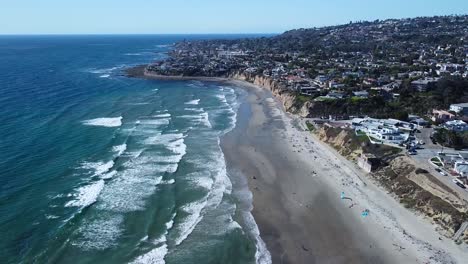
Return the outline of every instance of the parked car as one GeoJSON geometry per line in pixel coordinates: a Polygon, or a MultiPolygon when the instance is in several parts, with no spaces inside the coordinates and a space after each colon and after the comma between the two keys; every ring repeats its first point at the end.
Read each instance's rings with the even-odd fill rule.
{"type": "Polygon", "coordinates": [[[466,189],[466,187],[461,181],[457,179],[453,179],[452,181],[457,185],[463,189],[466,189]]]}
{"type": "Polygon", "coordinates": [[[446,173],[442,170],[438,168],[434,169],[439,173],[444,176],[447,176],[447,173],[446,173]]]}

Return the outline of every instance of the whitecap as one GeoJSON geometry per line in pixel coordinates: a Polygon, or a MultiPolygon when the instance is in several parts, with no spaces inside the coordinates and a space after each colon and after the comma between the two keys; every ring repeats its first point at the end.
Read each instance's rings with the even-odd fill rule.
{"type": "Polygon", "coordinates": [[[204,109],[202,108],[185,108],[184,110],[188,111],[199,112],[204,112],[204,109]]]}
{"type": "Polygon", "coordinates": [[[140,120],[140,124],[143,125],[154,125],[156,126],[169,125],[170,121],[170,118],[163,118],[165,119],[161,119],[145,120],[140,120]]]}
{"type": "Polygon", "coordinates": [[[105,180],[113,178],[117,173],[117,171],[111,171],[111,172],[104,174],[101,176],[102,177],[100,178],[105,180]]]}
{"type": "Polygon", "coordinates": [[[192,120],[197,122],[197,124],[202,124],[207,127],[212,129],[212,125],[210,121],[209,120],[209,114],[206,112],[204,112],[196,115],[182,115],[177,117],[179,118],[183,118],[192,120]]]}
{"type": "Polygon", "coordinates": [[[59,218],[59,216],[53,215],[47,215],[45,216],[47,220],[48,218],[50,220],[59,218]]]}
{"type": "Polygon", "coordinates": [[[192,100],[184,103],[187,105],[198,105],[200,101],[200,99],[194,99],[196,100],[192,100]]]}
{"type": "Polygon", "coordinates": [[[110,76],[110,74],[104,74],[99,76],[101,78],[109,78],[110,76]]]}
{"type": "Polygon", "coordinates": [[[153,249],[147,253],[138,257],[132,262],[130,263],[139,264],[165,264],[165,260],[164,259],[167,253],[168,253],[168,249],[166,244],[165,244],[153,249]]]}
{"type": "Polygon", "coordinates": [[[164,113],[166,114],[160,114],[152,116],[155,118],[167,118],[171,117],[171,114],[169,113],[164,113]]]}
{"type": "Polygon", "coordinates": [[[221,102],[226,103],[227,103],[227,100],[224,94],[216,94],[215,97],[219,99],[221,102]]]}
{"type": "Polygon", "coordinates": [[[194,229],[203,218],[202,211],[205,207],[207,203],[206,198],[202,201],[198,201],[187,204],[181,207],[180,210],[181,210],[188,214],[183,220],[183,222],[179,222],[176,227],[177,231],[179,232],[179,236],[175,240],[175,245],[179,245],[192,233],[194,229]]]}
{"type": "Polygon", "coordinates": [[[76,199],[68,202],[65,206],[68,207],[86,207],[96,202],[97,198],[101,192],[104,186],[104,180],[100,180],[92,184],[81,187],[78,189],[78,193],[76,195],[76,199]]]}
{"type": "Polygon", "coordinates": [[[118,155],[116,156],[119,156],[123,154],[127,148],[127,144],[124,144],[120,145],[114,146],[112,150],[118,155]]]}
{"type": "Polygon", "coordinates": [[[93,126],[112,127],[120,127],[122,124],[122,116],[118,117],[114,117],[108,118],[107,117],[103,118],[98,118],[94,119],[86,120],[82,122],[84,125],[93,126]]]}
{"type": "Polygon", "coordinates": [[[77,246],[84,250],[104,250],[113,247],[117,245],[117,240],[122,234],[122,230],[121,226],[123,222],[123,215],[114,215],[111,217],[107,217],[103,214],[99,215],[96,219],[86,219],[83,223],[77,230],[80,235],[77,240],[73,241],[71,245],[77,246]]]}
{"type": "Polygon", "coordinates": [[[114,161],[112,160],[111,160],[107,162],[86,162],[82,164],[82,168],[85,169],[90,169],[94,170],[95,175],[98,176],[103,174],[109,171],[114,165],[114,161]]]}
{"type": "Polygon", "coordinates": [[[169,180],[163,181],[162,184],[169,185],[171,185],[175,183],[175,179],[171,179],[169,180]]]}

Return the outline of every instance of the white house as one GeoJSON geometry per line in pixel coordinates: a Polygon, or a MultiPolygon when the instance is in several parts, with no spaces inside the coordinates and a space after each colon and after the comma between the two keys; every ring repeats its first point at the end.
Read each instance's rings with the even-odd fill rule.
{"type": "Polygon", "coordinates": [[[367,98],[369,97],[369,93],[366,91],[356,91],[354,93],[353,91],[353,95],[356,97],[361,98],[367,98]]]}
{"type": "Polygon", "coordinates": [[[461,132],[468,131],[468,124],[463,121],[459,120],[452,120],[454,121],[449,121],[444,124],[443,126],[448,129],[457,132],[461,132]]]}
{"type": "Polygon", "coordinates": [[[450,105],[450,109],[449,110],[461,115],[467,115],[468,117],[468,103],[461,103],[459,104],[454,104],[450,105]]]}
{"type": "Polygon", "coordinates": [[[353,119],[352,123],[353,127],[356,131],[360,131],[365,133],[369,136],[377,139],[381,141],[386,144],[401,144],[409,139],[410,134],[402,130],[403,126],[401,124],[402,121],[393,119],[380,119],[367,118],[363,119],[353,119]]]}
{"type": "Polygon", "coordinates": [[[458,161],[460,162],[455,162],[454,167],[454,171],[459,174],[459,175],[463,177],[467,177],[468,175],[468,163],[464,161],[458,161]]]}

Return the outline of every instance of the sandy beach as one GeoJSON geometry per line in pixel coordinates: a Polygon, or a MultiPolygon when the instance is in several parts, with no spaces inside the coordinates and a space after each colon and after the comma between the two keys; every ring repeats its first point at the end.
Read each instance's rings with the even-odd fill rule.
{"type": "Polygon", "coordinates": [[[235,85],[244,87],[248,92],[246,100],[240,106],[236,128],[221,139],[229,174],[243,174],[248,180],[249,187],[253,194],[253,215],[259,227],[261,236],[271,254],[273,263],[461,263],[468,258],[466,246],[458,246],[452,241],[441,237],[427,220],[406,209],[392,197],[373,183],[358,167],[338,154],[334,150],[317,139],[309,131],[305,131],[302,121],[284,112],[279,102],[275,101],[269,91],[240,81],[231,81],[235,85]],[[361,215],[366,209],[369,213],[365,217],[361,215]],[[342,192],[346,198],[342,200],[342,192]]]}

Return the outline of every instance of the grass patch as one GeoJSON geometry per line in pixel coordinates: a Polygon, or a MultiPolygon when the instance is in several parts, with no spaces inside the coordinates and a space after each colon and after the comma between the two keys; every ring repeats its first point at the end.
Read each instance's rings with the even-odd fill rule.
{"type": "Polygon", "coordinates": [[[367,98],[365,98],[354,96],[350,98],[351,102],[354,103],[359,102],[365,100],[369,99],[367,98]]]}
{"type": "Polygon", "coordinates": [[[443,167],[443,163],[441,162],[439,158],[435,157],[431,158],[430,161],[434,164],[439,167],[443,167]]]}
{"type": "Polygon", "coordinates": [[[313,124],[312,124],[308,121],[306,121],[306,125],[308,130],[312,132],[313,130],[314,132],[315,128],[313,124]]]}

